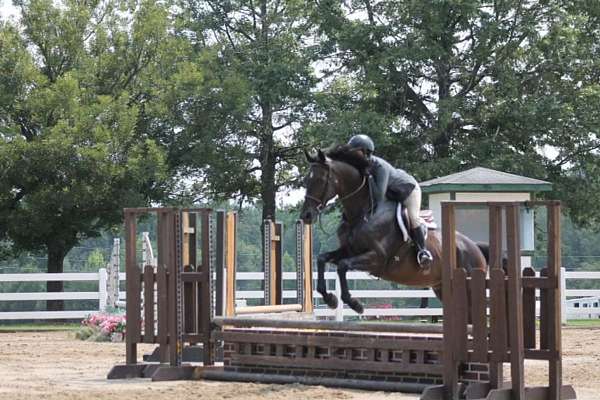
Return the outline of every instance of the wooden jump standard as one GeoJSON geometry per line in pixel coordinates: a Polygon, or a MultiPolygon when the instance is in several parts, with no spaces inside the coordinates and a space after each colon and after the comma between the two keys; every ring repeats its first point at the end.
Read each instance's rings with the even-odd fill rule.
{"type": "Polygon", "coordinates": [[[481,203],[489,208],[490,266],[489,276],[483,271],[474,271],[468,276],[462,268],[458,268],[455,250],[455,210],[461,207],[472,207],[474,203],[445,202],[442,206],[443,246],[444,269],[443,276],[444,319],[443,385],[427,389],[422,396],[422,400],[459,399],[463,388],[460,383],[459,374],[462,365],[466,362],[477,362],[489,365],[489,382],[469,385],[464,394],[467,399],[507,400],[545,400],[576,399],[572,386],[562,386],[561,316],[560,299],[560,202],[553,201],[519,203],[481,203]],[[542,205],[547,211],[547,265],[538,276],[532,268],[521,269],[520,227],[519,218],[521,207],[529,208],[542,205]],[[546,360],[549,364],[549,384],[545,387],[524,387],[524,359],[546,360]],[[536,289],[539,293],[541,305],[539,331],[540,342],[536,342],[536,289]],[[503,381],[502,367],[505,362],[510,362],[511,382],[507,383],[503,381]],[[468,321],[472,321],[472,332],[467,331],[468,321]],[[506,261],[506,271],[502,268],[504,256],[506,261]],[[502,237],[506,239],[504,252],[502,237]]]}
{"type": "MultiPolygon", "coordinates": [[[[297,311],[312,311],[312,277],[311,273],[312,233],[310,227],[299,222],[296,227],[298,282],[298,304],[283,305],[270,303],[266,306],[234,307],[235,289],[235,213],[218,212],[215,230],[212,209],[143,208],[125,209],[127,295],[126,364],[115,366],[108,374],[109,379],[137,377],[151,377],[155,380],[178,379],[189,379],[194,369],[187,361],[201,362],[205,365],[213,365],[218,350],[212,337],[212,319],[216,310],[220,315],[223,311],[223,304],[235,313],[240,314],[297,311]],[[138,265],[136,235],[137,219],[143,214],[155,214],[157,223],[158,266],[138,265]],[[146,363],[139,363],[137,357],[137,343],[154,343],[159,345],[153,354],[143,356],[146,363]],[[213,266],[217,260],[215,308],[212,303],[213,266]],[[228,284],[223,284],[223,277],[227,276],[228,284]]],[[[269,282],[268,297],[265,301],[280,302],[282,297],[281,272],[281,225],[265,220],[265,282],[269,282]]]]}
{"type": "Polygon", "coordinates": [[[126,309],[127,323],[125,339],[126,343],[126,364],[115,365],[108,374],[109,379],[140,377],[152,377],[156,379],[181,379],[190,377],[193,369],[182,365],[184,347],[199,344],[203,347],[202,358],[205,365],[212,365],[214,361],[214,347],[211,340],[212,300],[211,290],[212,282],[212,261],[214,257],[213,241],[210,240],[214,227],[212,210],[200,208],[187,209],[165,208],[130,208],[124,210],[125,218],[126,272],[126,309]],[[151,265],[141,266],[137,263],[136,233],[137,219],[144,214],[156,214],[157,227],[156,231],[158,256],[156,270],[151,265]],[[137,343],[158,343],[158,363],[138,363],[137,343]]]}
{"type": "Polygon", "coordinates": [[[239,307],[235,307],[236,289],[236,272],[237,226],[238,222],[237,213],[220,211],[217,214],[217,248],[224,248],[217,260],[217,302],[216,315],[223,315],[227,316],[272,313],[299,312],[312,313],[313,309],[312,292],[312,228],[301,221],[296,222],[296,263],[297,301],[293,304],[283,304],[283,249],[282,242],[283,228],[281,223],[265,220],[263,226],[264,305],[239,307]],[[224,307],[219,305],[225,303],[224,307]]]}

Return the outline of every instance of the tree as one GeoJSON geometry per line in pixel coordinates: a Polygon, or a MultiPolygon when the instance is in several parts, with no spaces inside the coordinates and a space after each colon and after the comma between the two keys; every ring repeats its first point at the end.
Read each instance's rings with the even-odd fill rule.
{"type": "MultiPolygon", "coordinates": [[[[144,101],[150,101],[145,86],[156,71],[160,53],[170,46],[166,10],[152,2],[92,2],[66,1],[59,4],[49,0],[15,1],[21,12],[21,27],[3,23],[0,28],[0,239],[8,240],[14,249],[48,253],[47,272],[52,273],[62,272],[65,255],[82,239],[98,236],[100,232],[121,221],[123,207],[147,204],[153,198],[159,198],[164,188],[166,174],[163,150],[140,129],[144,101]]],[[[48,292],[62,291],[62,282],[47,282],[48,292]]],[[[47,301],[48,310],[63,309],[63,301],[47,301]]]]}
{"type": "Polygon", "coordinates": [[[196,186],[197,198],[229,199],[235,196],[239,201],[259,199],[263,202],[263,218],[275,217],[275,196],[277,191],[293,179],[291,161],[297,157],[299,144],[297,133],[311,99],[311,90],[315,84],[311,63],[314,58],[314,50],[309,41],[313,26],[304,1],[200,1],[182,1],[181,34],[191,38],[198,51],[198,60],[205,74],[198,92],[191,96],[182,112],[183,129],[172,141],[171,162],[189,173],[196,173],[203,183],[196,186]]]}
{"type": "Polygon", "coordinates": [[[578,1],[525,2],[516,0],[485,2],[479,0],[407,1],[386,1],[363,0],[344,3],[329,1],[319,2],[320,27],[330,42],[331,55],[343,71],[325,91],[316,123],[308,132],[335,128],[342,119],[344,126],[376,136],[381,153],[399,166],[403,166],[422,180],[480,165],[549,180],[555,183],[555,191],[550,195],[567,201],[570,211],[580,222],[591,219],[596,223],[600,215],[597,207],[590,207],[600,186],[597,178],[599,112],[594,105],[598,103],[598,7],[594,2],[578,1]]]}

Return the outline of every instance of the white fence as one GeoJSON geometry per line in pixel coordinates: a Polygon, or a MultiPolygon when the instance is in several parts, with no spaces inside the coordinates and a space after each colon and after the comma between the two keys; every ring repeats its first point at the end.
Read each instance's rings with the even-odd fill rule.
{"type": "Polygon", "coordinates": [[[106,309],[107,301],[107,273],[106,269],[101,269],[96,273],[58,273],[54,274],[44,273],[14,274],[0,274],[0,283],[19,282],[37,282],[60,281],[66,282],[81,281],[97,282],[98,286],[98,291],[90,292],[36,292],[0,293],[0,302],[15,301],[75,300],[98,300],[98,307],[94,310],[56,311],[20,311],[0,312],[0,320],[40,320],[63,319],[80,319],[85,317],[91,313],[106,309]]]}
{"type": "MultiPolygon", "coordinates": [[[[4,282],[12,282],[83,281],[98,282],[98,292],[67,292],[55,293],[37,292],[15,293],[0,293],[0,302],[14,301],[75,300],[98,300],[98,307],[94,309],[70,311],[28,311],[0,312],[0,320],[40,320],[63,319],[80,319],[92,313],[105,310],[109,296],[107,273],[104,268],[97,273],[74,273],[52,274],[41,273],[29,274],[0,274],[0,291],[4,282]]],[[[567,280],[579,279],[590,280],[600,280],[600,272],[569,272],[563,273],[563,319],[600,318],[600,307],[575,308],[568,300],[573,298],[600,296],[600,289],[565,289],[567,280]]],[[[353,296],[360,299],[376,299],[380,303],[391,303],[392,299],[404,298],[408,299],[435,298],[432,290],[398,289],[376,290],[351,290],[353,296]]],[[[442,308],[414,308],[366,308],[363,315],[375,317],[392,316],[442,316],[442,308]]],[[[322,306],[315,309],[316,316],[334,317],[339,320],[346,316],[357,316],[352,310],[344,307],[340,300],[337,310],[332,310],[322,306]]],[[[248,300],[263,298],[263,290],[237,290],[236,298],[248,300]]],[[[262,281],[265,274],[258,272],[237,272],[237,281],[262,281]]],[[[329,289],[340,297],[338,280],[336,272],[326,272],[329,289]]],[[[371,280],[377,279],[363,272],[348,272],[348,282],[371,280]]],[[[296,290],[284,290],[283,299],[291,299],[296,297],[296,290]]],[[[296,273],[286,272],[283,276],[284,281],[294,281],[296,273]]],[[[125,281],[125,273],[119,273],[119,281],[125,281]]],[[[121,301],[125,299],[125,293],[121,291],[118,297],[121,301]]],[[[317,301],[320,296],[315,290],[314,296],[317,301]]]]}

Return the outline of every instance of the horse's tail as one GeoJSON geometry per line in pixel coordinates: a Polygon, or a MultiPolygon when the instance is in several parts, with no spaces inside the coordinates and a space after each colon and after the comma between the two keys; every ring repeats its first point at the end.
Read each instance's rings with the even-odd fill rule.
{"type": "Polygon", "coordinates": [[[480,242],[476,242],[477,247],[478,247],[483,254],[487,264],[489,264],[489,245],[488,243],[480,242]]]}
{"type": "MultiPolygon", "coordinates": [[[[480,242],[475,243],[482,253],[485,259],[487,264],[489,265],[490,248],[488,243],[480,242]]],[[[507,265],[507,259],[504,255],[502,258],[502,267],[505,271],[506,273],[507,265]]]]}

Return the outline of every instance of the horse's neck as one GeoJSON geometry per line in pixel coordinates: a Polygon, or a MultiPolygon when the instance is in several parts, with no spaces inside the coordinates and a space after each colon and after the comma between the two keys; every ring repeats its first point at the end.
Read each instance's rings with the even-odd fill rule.
{"type": "Polygon", "coordinates": [[[359,172],[355,168],[348,165],[338,165],[336,169],[337,185],[336,190],[341,202],[347,220],[351,223],[362,218],[371,207],[370,202],[368,180],[363,184],[363,179],[368,179],[367,177],[363,178],[359,172]]]}

